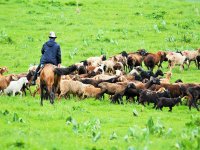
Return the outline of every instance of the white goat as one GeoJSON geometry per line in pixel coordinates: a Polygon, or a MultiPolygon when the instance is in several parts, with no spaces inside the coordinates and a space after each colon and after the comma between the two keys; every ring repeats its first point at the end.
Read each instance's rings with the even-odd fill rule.
{"type": "Polygon", "coordinates": [[[200,55],[200,53],[196,50],[188,51],[190,50],[187,50],[180,52],[189,59],[189,63],[188,68],[190,65],[191,61],[195,61],[196,66],[197,66],[196,61],[196,57],[200,55]]]}
{"type": "Polygon", "coordinates": [[[26,77],[23,77],[18,80],[16,81],[11,81],[9,85],[4,91],[4,93],[9,94],[9,93],[13,93],[13,96],[15,96],[16,92],[19,92],[22,97],[22,91],[21,90],[23,86],[23,85],[28,83],[28,81],[26,77]]]}
{"type": "Polygon", "coordinates": [[[170,52],[165,56],[169,59],[167,60],[170,61],[171,67],[172,69],[176,64],[179,65],[180,65],[180,70],[182,71],[184,67],[184,63],[186,63],[188,66],[189,63],[187,59],[186,60],[186,56],[181,55],[180,53],[170,52]]]}
{"type": "Polygon", "coordinates": [[[115,62],[112,60],[106,60],[101,63],[103,64],[107,67],[106,68],[105,72],[110,73],[114,73],[114,66],[116,62],[115,62]]]}
{"type": "Polygon", "coordinates": [[[139,72],[134,68],[127,74],[132,75],[136,74],[139,75],[139,72]]]}
{"type": "Polygon", "coordinates": [[[88,64],[89,64],[96,67],[100,64],[102,64],[100,63],[104,60],[106,60],[106,59],[105,55],[102,55],[98,57],[89,57],[87,60],[88,64]]]}
{"type": "Polygon", "coordinates": [[[101,65],[95,68],[94,71],[95,73],[100,70],[101,70],[102,74],[104,74],[104,66],[106,65],[102,64],[101,65]]]}
{"type": "Polygon", "coordinates": [[[99,80],[108,80],[112,78],[117,77],[116,75],[112,75],[112,76],[104,74],[100,74],[98,75],[97,75],[93,77],[92,78],[92,79],[99,80]]]}

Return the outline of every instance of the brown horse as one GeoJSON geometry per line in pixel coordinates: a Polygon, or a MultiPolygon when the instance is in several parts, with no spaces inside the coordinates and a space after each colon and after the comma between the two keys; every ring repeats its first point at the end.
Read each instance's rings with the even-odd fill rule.
{"type": "Polygon", "coordinates": [[[76,70],[78,68],[75,66],[74,65],[67,68],[58,68],[55,66],[51,64],[46,64],[42,70],[40,74],[40,80],[41,100],[41,104],[43,107],[43,99],[50,99],[50,103],[52,104],[54,103],[55,95],[55,94],[58,90],[61,77],[61,75],[66,75],[76,70]]]}

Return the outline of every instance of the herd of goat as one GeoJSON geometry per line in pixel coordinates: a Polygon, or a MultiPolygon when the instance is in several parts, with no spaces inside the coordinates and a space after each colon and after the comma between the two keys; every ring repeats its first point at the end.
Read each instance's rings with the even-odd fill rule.
{"type": "MultiPolygon", "coordinates": [[[[78,63],[69,66],[73,72],[68,72],[61,77],[59,88],[57,92],[58,100],[62,97],[67,98],[72,94],[79,97],[81,100],[89,97],[93,97],[97,99],[103,99],[105,94],[108,94],[112,103],[116,103],[123,104],[123,97],[126,97],[126,102],[134,101],[145,106],[145,103],[154,103],[154,108],[162,110],[163,107],[169,107],[169,111],[172,111],[172,107],[181,102],[181,100],[184,96],[188,101],[189,110],[193,105],[199,112],[198,101],[200,98],[200,83],[183,83],[181,79],[179,79],[174,83],[170,83],[170,79],[172,75],[172,71],[175,66],[179,65],[181,70],[183,70],[185,64],[189,69],[191,61],[194,61],[197,68],[200,69],[200,49],[171,52],[158,51],[157,53],[148,53],[145,49],[141,49],[135,52],[128,53],[124,51],[107,59],[105,55],[102,55],[98,57],[91,57],[78,63]],[[168,66],[169,72],[163,73],[161,69],[164,61],[168,61],[168,66]],[[142,63],[146,66],[148,70],[143,70],[142,63]],[[153,72],[155,66],[159,66],[157,71],[153,72]]],[[[40,81],[38,76],[36,89],[33,94],[30,89],[31,83],[36,67],[36,66],[29,67],[28,73],[4,75],[3,74],[8,71],[7,67],[0,67],[0,92],[7,94],[13,94],[14,97],[16,93],[25,94],[26,96],[26,88],[30,91],[31,95],[35,96],[35,94],[40,93],[40,81]]]]}

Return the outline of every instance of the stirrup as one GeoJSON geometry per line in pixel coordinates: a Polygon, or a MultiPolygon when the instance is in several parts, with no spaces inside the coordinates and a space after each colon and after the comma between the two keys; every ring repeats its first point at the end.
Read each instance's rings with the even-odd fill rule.
{"type": "Polygon", "coordinates": [[[31,81],[31,85],[36,85],[36,81],[31,81]]]}
{"type": "Polygon", "coordinates": [[[38,76],[42,70],[43,69],[45,65],[41,64],[39,71],[37,72],[38,76]]]}

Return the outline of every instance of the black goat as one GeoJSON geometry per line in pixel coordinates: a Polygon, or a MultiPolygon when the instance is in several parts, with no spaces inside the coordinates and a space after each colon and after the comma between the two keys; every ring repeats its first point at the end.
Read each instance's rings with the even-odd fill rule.
{"type": "Polygon", "coordinates": [[[181,98],[180,97],[176,98],[170,98],[163,97],[159,98],[159,101],[158,101],[156,109],[158,109],[162,110],[163,107],[169,107],[169,112],[173,111],[172,110],[172,106],[173,108],[177,103],[181,103],[181,98]]]}
{"type": "Polygon", "coordinates": [[[177,83],[182,83],[184,82],[180,79],[178,79],[174,82],[177,83]]]}
{"type": "Polygon", "coordinates": [[[139,89],[137,89],[135,85],[131,83],[132,84],[129,84],[125,90],[124,95],[125,97],[126,95],[126,101],[130,100],[131,97],[134,101],[134,97],[137,97],[137,103],[139,100],[139,93],[142,91],[139,89]]]}
{"type": "Polygon", "coordinates": [[[126,57],[127,59],[128,55],[126,51],[122,51],[120,54],[124,57],[126,57]]]}
{"type": "Polygon", "coordinates": [[[146,79],[144,78],[150,79],[150,77],[158,77],[159,75],[162,76],[165,74],[159,69],[155,72],[155,74],[150,70],[146,71],[142,70],[140,73],[140,75],[143,81],[143,79],[146,79]]]}
{"type": "Polygon", "coordinates": [[[144,90],[140,93],[139,102],[140,103],[142,103],[145,107],[145,104],[143,103],[147,102],[149,106],[149,103],[154,103],[154,107],[152,108],[155,108],[157,103],[158,103],[158,99],[161,97],[164,97],[169,98],[170,96],[170,92],[167,90],[163,91],[165,92],[159,92],[153,91],[146,89],[148,90],[144,90]]]}
{"type": "Polygon", "coordinates": [[[200,55],[196,57],[196,60],[198,69],[200,69],[200,55]]]}
{"type": "Polygon", "coordinates": [[[80,66],[77,70],[79,75],[82,74],[86,74],[87,72],[86,67],[84,66],[80,66]]]}
{"type": "Polygon", "coordinates": [[[76,65],[72,65],[66,68],[56,68],[54,69],[54,73],[58,75],[66,75],[71,73],[77,70],[77,66],[76,65]]]}
{"type": "Polygon", "coordinates": [[[86,79],[82,79],[79,81],[85,84],[90,84],[96,87],[98,87],[98,84],[102,82],[106,82],[113,83],[117,82],[119,77],[115,77],[110,79],[104,80],[97,80],[88,78],[86,79]]]}
{"type": "MultiPolygon", "coordinates": [[[[129,91],[130,92],[130,90],[136,89],[136,86],[132,83],[129,84],[124,88],[125,89],[120,92],[116,93],[112,96],[111,101],[114,103],[118,102],[118,104],[123,104],[123,96],[125,95],[128,96],[126,95],[131,96],[133,95],[129,95],[131,94],[127,92],[129,91]]],[[[133,94],[135,93],[130,93],[132,94],[133,94]]]]}
{"type": "Polygon", "coordinates": [[[199,109],[197,105],[197,100],[200,99],[200,86],[195,86],[193,87],[189,87],[187,90],[187,94],[189,97],[189,108],[191,111],[191,107],[193,103],[194,105],[199,112],[199,109]]]}
{"type": "Polygon", "coordinates": [[[29,90],[30,94],[32,95],[30,88],[30,85],[32,84],[30,84],[33,78],[35,71],[31,71],[33,70],[29,71],[27,75],[26,75],[28,82],[29,80],[28,84],[24,84],[21,90],[25,95],[26,97],[26,89],[29,90]]]}

